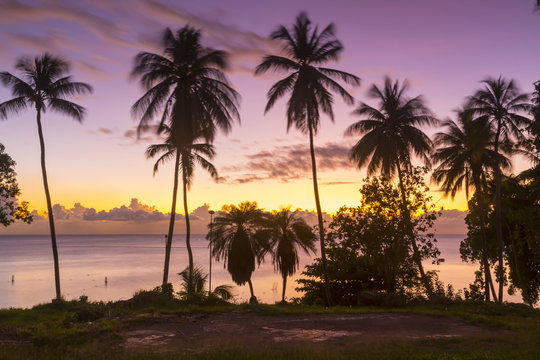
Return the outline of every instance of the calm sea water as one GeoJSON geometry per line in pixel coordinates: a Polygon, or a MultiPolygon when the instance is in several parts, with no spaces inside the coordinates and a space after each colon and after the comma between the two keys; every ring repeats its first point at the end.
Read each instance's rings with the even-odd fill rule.
{"type": "MultiPolygon", "coordinates": [[[[62,295],[67,299],[75,299],[82,295],[88,296],[90,300],[117,300],[130,298],[137,290],[153,288],[161,283],[163,267],[165,241],[163,235],[59,235],[58,242],[62,295]],[[108,277],[108,284],[103,280],[108,277]]],[[[30,307],[37,304],[50,301],[55,295],[52,253],[49,236],[5,236],[0,236],[0,308],[19,307],[30,307]]],[[[438,268],[441,281],[453,284],[456,290],[465,287],[473,281],[477,265],[462,263],[459,256],[459,242],[463,239],[463,235],[438,235],[439,247],[446,262],[436,267],[426,263],[426,269],[438,268]]],[[[281,277],[274,273],[273,264],[268,260],[255,271],[252,277],[255,294],[262,302],[273,303],[281,299],[281,277]]],[[[177,274],[185,268],[188,262],[184,235],[176,235],[174,239],[170,267],[170,280],[178,291],[180,278],[177,274]]],[[[208,243],[203,235],[192,235],[192,241],[195,263],[208,271],[209,259],[208,243]]],[[[221,263],[213,260],[212,271],[212,285],[233,284],[230,276],[221,263]]],[[[294,278],[288,280],[287,297],[300,296],[293,288],[303,266],[312,262],[312,256],[302,255],[300,259],[300,269],[294,278]]],[[[234,286],[237,303],[249,299],[249,290],[247,286],[234,286]]],[[[507,297],[509,301],[521,301],[519,296],[507,297]]]]}

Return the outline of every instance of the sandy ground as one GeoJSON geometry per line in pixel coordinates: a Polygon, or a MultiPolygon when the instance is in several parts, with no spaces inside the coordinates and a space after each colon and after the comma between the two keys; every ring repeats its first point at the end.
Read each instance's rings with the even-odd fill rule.
{"type": "Polygon", "coordinates": [[[159,348],[198,352],[210,347],[248,344],[252,346],[271,346],[279,344],[314,343],[337,341],[372,342],[381,342],[412,339],[426,339],[460,337],[491,336],[503,335],[499,332],[468,324],[456,318],[442,316],[398,313],[366,314],[289,315],[272,316],[241,312],[215,314],[162,315],[149,321],[134,322],[125,333],[126,337],[125,346],[131,348],[151,346],[159,348]]]}

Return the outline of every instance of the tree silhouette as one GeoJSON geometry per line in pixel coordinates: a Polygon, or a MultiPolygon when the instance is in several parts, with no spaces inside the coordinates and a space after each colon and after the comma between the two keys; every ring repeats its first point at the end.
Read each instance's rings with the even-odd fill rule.
{"type": "Polygon", "coordinates": [[[268,244],[268,233],[264,231],[265,222],[263,213],[258,207],[257,203],[247,201],[241,203],[237,206],[232,204],[223,206],[222,211],[214,219],[212,231],[208,233],[207,238],[212,244],[212,254],[217,261],[223,261],[234,282],[239,285],[249,284],[251,296],[250,302],[258,302],[254,294],[251,276],[255,268],[255,260],[260,264],[263,260],[266,253],[269,249],[268,244]]]}
{"type": "Polygon", "coordinates": [[[510,162],[507,158],[491,149],[494,139],[487,117],[483,116],[474,120],[472,111],[464,110],[458,113],[457,123],[451,120],[444,121],[442,125],[446,128],[446,132],[440,132],[435,135],[434,142],[438,148],[433,155],[433,161],[439,164],[433,173],[432,178],[437,184],[442,184],[442,189],[445,194],[450,194],[453,199],[457,192],[464,187],[468,195],[468,188],[473,187],[478,208],[477,210],[480,228],[480,235],[482,246],[482,263],[484,268],[485,284],[485,300],[490,301],[489,287],[492,282],[487,254],[486,222],[487,206],[485,202],[487,188],[483,180],[486,174],[492,173],[498,166],[510,167],[510,162]]]}
{"type": "MultiPolygon", "coordinates": [[[[206,143],[183,143],[178,139],[173,137],[170,128],[165,124],[163,132],[167,134],[167,138],[164,144],[155,144],[148,147],[146,153],[147,157],[152,158],[158,154],[162,154],[155,163],[154,168],[154,174],[158,171],[159,165],[171,159],[175,159],[175,169],[173,187],[173,196],[168,238],[172,239],[176,212],[176,204],[178,185],[178,177],[180,170],[182,174],[183,202],[186,227],[186,247],[188,251],[188,258],[189,264],[188,269],[193,270],[194,266],[193,256],[190,241],[190,236],[191,232],[189,214],[187,202],[187,193],[191,186],[196,163],[209,172],[214,179],[217,179],[217,169],[205,157],[212,159],[215,154],[213,145],[206,143]]],[[[201,134],[200,139],[205,138],[201,134]]]]}
{"type": "Polygon", "coordinates": [[[295,274],[299,264],[298,248],[302,250],[307,254],[316,252],[315,245],[316,237],[311,228],[299,215],[297,211],[291,212],[289,207],[278,211],[274,211],[268,217],[268,226],[271,232],[270,241],[270,247],[272,250],[272,261],[274,265],[274,269],[282,275],[283,283],[282,302],[285,302],[285,294],[287,281],[287,277],[295,274]]]}
{"type": "MultiPolygon", "coordinates": [[[[162,132],[167,125],[174,143],[181,144],[193,143],[204,128],[203,135],[207,143],[212,143],[217,128],[226,133],[230,130],[232,121],[239,118],[238,105],[239,95],[229,84],[223,72],[227,67],[227,56],[226,52],[203,47],[200,42],[201,32],[186,25],[175,33],[168,28],[164,31],[162,41],[163,55],[140,51],[135,58],[135,65],[132,73],[132,77],[140,77],[140,82],[146,92],[132,107],[132,113],[139,118],[138,134],[146,130],[156,117],[160,116],[158,132],[162,132]]],[[[165,257],[163,285],[168,282],[169,263],[174,222],[170,222],[165,257]]],[[[170,213],[174,215],[176,202],[174,197],[170,213]]],[[[192,252],[188,244],[188,254],[192,252]]]]}
{"type": "Polygon", "coordinates": [[[334,99],[332,92],[338,93],[347,104],[353,104],[353,98],[336,80],[340,80],[352,86],[357,86],[361,83],[359,78],[343,71],[327,68],[322,65],[338,58],[343,49],[342,45],[335,37],[333,24],[327,25],[320,33],[317,25],[313,28],[307,14],[303,12],[297,16],[295,24],[289,29],[284,26],[279,26],[269,37],[281,41],[286,56],[276,55],[269,55],[265,56],[262,63],[257,66],[255,73],[261,74],[271,70],[288,72],[288,76],[274,84],[268,92],[268,101],[265,109],[265,113],[269,111],[278,99],[290,92],[290,97],[287,104],[287,132],[293,124],[298,130],[309,136],[315,201],[317,210],[323,268],[324,273],[326,297],[326,306],[330,305],[331,300],[328,281],[324,239],[324,227],[318,189],[316,165],[313,138],[320,126],[320,118],[321,112],[327,115],[333,122],[334,116],[332,108],[334,99]]]}
{"type": "MultiPolygon", "coordinates": [[[[488,78],[482,81],[484,88],[477,91],[474,95],[469,98],[469,108],[477,115],[487,116],[491,123],[492,128],[495,134],[493,146],[495,153],[499,153],[499,146],[501,142],[508,142],[514,140],[521,141],[524,137],[522,129],[530,124],[530,119],[523,115],[530,110],[529,95],[525,93],[521,93],[513,80],[508,81],[500,76],[498,79],[488,78]]],[[[498,301],[502,302],[503,298],[504,272],[504,262],[503,257],[504,245],[502,235],[501,190],[501,169],[497,167],[494,169],[495,191],[496,236],[496,238],[499,249],[498,258],[498,278],[499,282],[498,297],[498,301]]]]}
{"type": "Polygon", "coordinates": [[[383,176],[392,177],[397,171],[402,199],[402,209],[404,221],[408,229],[410,243],[413,249],[413,255],[428,295],[432,298],[433,291],[424,271],[414,234],[403,181],[404,172],[411,170],[411,156],[414,155],[421,158],[425,164],[429,164],[428,154],[431,152],[432,144],[428,136],[417,127],[422,126],[433,125],[438,122],[424,104],[424,99],[420,95],[411,99],[405,95],[409,85],[405,80],[401,85],[397,79],[394,83],[389,77],[385,77],[384,88],[380,89],[374,84],[370,89],[367,96],[379,100],[379,106],[375,108],[363,102],[354,113],[365,118],[353,124],[346,131],[346,135],[360,134],[364,136],[351,148],[350,156],[361,168],[367,164],[367,171],[369,176],[379,171],[383,176]]]}
{"type": "Polygon", "coordinates": [[[58,253],[57,249],[55,227],[47,176],[45,160],[45,149],[41,118],[41,114],[51,110],[71,117],[80,122],[82,121],[85,114],[85,108],[66,99],[66,97],[91,93],[92,89],[87,83],[73,82],[71,76],[66,75],[70,70],[69,64],[61,58],[46,53],[35,58],[25,57],[19,58],[16,63],[15,68],[23,74],[20,78],[8,72],[0,72],[0,80],[4,86],[10,87],[14,98],[0,104],[0,119],[6,119],[10,113],[18,113],[31,105],[36,109],[37,117],[37,124],[41,154],[41,168],[46,199],[54,263],[56,299],[61,299],[58,253]]]}
{"type": "Polygon", "coordinates": [[[28,209],[28,202],[24,201],[20,204],[18,203],[17,198],[20,194],[20,190],[16,178],[15,167],[16,163],[5,151],[5,146],[0,142],[0,225],[8,226],[17,220],[22,220],[23,222],[30,223],[33,221],[33,217],[28,209]]]}

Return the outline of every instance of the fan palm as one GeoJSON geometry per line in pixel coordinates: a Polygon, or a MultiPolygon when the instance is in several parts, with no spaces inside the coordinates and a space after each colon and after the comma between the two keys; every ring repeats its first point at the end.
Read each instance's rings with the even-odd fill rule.
{"type": "Polygon", "coordinates": [[[278,99],[290,92],[290,97],[287,104],[287,132],[293,124],[301,132],[309,135],[314,192],[320,236],[321,254],[325,284],[326,304],[330,305],[330,295],[328,283],[327,264],[325,252],[323,219],[319,196],[313,138],[320,126],[320,118],[321,112],[327,115],[334,121],[334,114],[332,108],[334,99],[332,92],[338,93],[347,104],[353,104],[353,98],[336,80],[341,80],[350,85],[357,86],[361,83],[359,78],[343,71],[327,68],[322,65],[338,58],[343,49],[342,45],[335,37],[333,24],[328,25],[321,32],[317,27],[313,28],[310,21],[305,13],[299,13],[291,30],[281,25],[269,36],[273,39],[283,41],[283,48],[287,57],[276,55],[267,55],[257,67],[255,73],[261,74],[271,70],[289,72],[288,76],[274,84],[268,92],[268,101],[265,109],[265,113],[269,111],[278,99]]]}
{"type": "Polygon", "coordinates": [[[434,142],[438,147],[433,156],[433,161],[439,164],[433,173],[432,178],[437,184],[442,184],[442,189],[445,194],[450,194],[452,198],[464,187],[468,195],[468,187],[473,187],[476,194],[480,226],[480,235],[482,246],[482,260],[485,276],[485,300],[490,301],[489,287],[492,282],[487,254],[486,223],[485,215],[488,210],[484,201],[486,190],[482,180],[484,174],[492,172],[497,166],[510,167],[510,162],[507,158],[491,149],[493,138],[488,120],[485,116],[473,119],[472,112],[464,110],[458,113],[458,123],[448,119],[442,125],[446,128],[446,132],[440,132],[435,135],[434,142]]]}
{"type": "Polygon", "coordinates": [[[37,115],[37,124],[41,154],[41,168],[46,199],[54,263],[56,299],[61,299],[59,264],[54,220],[48,183],[45,159],[45,144],[42,129],[41,114],[51,110],[71,117],[80,122],[84,119],[85,108],[65,99],[70,96],[87,94],[93,90],[87,83],[74,82],[68,74],[70,70],[69,64],[62,59],[46,53],[35,58],[23,57],[17,60],[15,68],[23,74],[20,78],[8,72],[0,72],[0,81],[6,86],[10,87],[14,98],[0,104],[0,119],[6,119],[10,113],[17,113],[31,106],[35,108],[37,115]]]}
{"type": "MultiPolygon", "coordinates": [[[[162,40],[163,55],[140,51],[135,58],[135,65],[132,73],[132,77],[140,77],[140,82],[146,92],[132,107],[132,113],[139,118],[138,133],[147,129],[155,117],[160,117],[158,132],[162,132],[168,126],[171,139],[177,144],[192,144],[200,134],[200,129],[205,129],[202,134],[207,142],[211,143],[218,128],[226,133],[230,130],[232,121],[239,118],[238,105],[239,95],[229,84],[223,72],[227,67],[227,56],[226,52],[203,47],[200,42],[201,32],[186,25],[174,34],[168,27],[164,32],[162,40]]],[[[166,284],[168,280],[168,260],[170,256],[172,238],[169,236],[167,242],[165,267],[163,283],[166,284]]],[[[188,247],[189,254],[192,248],[188,247]]]]}
{"type": "Polygon", "coordinates": [[[282,301],[285,302],[285,294],[287,281],[287,277],[294,275],[299,265],[298,248],[302,250],[307,254],[316,252],[315,245],[316,237],[311,228],[304,219],[299,216],[297,211],[291,212],[289,207],[269,214],[269,221],[268,225],[271,230],[270,247],[272,250],[272,261],[274,265],[274,269],[282,275],[283,282],[282,301]]]}
{"type": "Polygon", "coordinates": [[[361,168],[367,164],[367,171],[369,176],[379,171],[383,176],[392,177],[397,171],[402,200],[402,210],[405,223],[408,229],[413,255],[428,295],[432,296],[431,286],[425,274],[421,261],[421,257],[414,235],[403,182],[403,172],[411,169],[411,156],[413,155],[421,158],[425,164],[429,164],[428,154],[432,151],[432,143],[428,136],[417,127],[422,126],[433,125],[438,122],[425,105],[422,97],[407,98],[405,94],[409,86],[406,80],[401,85],[397,79],[394,83],[390,78],[386,76],[383,90],[373,84],[368,93],[369,97],[379,100],[377,109],[365,103],[361,104],[354,113],[365,118],[351,125],[346,131],[346,135],[360,134],[364,136],[354,145],[350,153],[350,158],[361,168]]]}
{"type": "MultiPolygon", "coordinates": [[[[213,145],[206,143],[184,143],[180,141],[172,136],[171,129],[167,126],[163,124],[163,130],[168,136],[165,142],[161,144],[155,144],[148,147],[146,151],[147,158],[152,158],[159,154],[161,154],[154,166],[154,174],[157,172],[160,165],[169,160],[175,159],[175,169],[173,187],[173,195],[169,227],[167,238],[167,246],[164,269],[163,284],[167,284],[171,248],[176,212],[176,204],[178,185],[178,176],[181,170],[182,176],[183,201],[186,227],[186,247],[188,252],[189,268],[191,272],[194,266],[193,257],[190,241],[190,234],[191,232],[189,214],[187,202],[187,193],[191,186],[194,174],[195,165],[197,164],[209,172],[214,179],[218,177],[216,168],[206,158],[212,159],[215,154],[213,145]]],[[[201,135],[200,138],[205,137],[201,135]]]]}
{"type": "MultiPolygon", "coordinates": [[[[499,146],[501,142],[508,142],[514,140],[521,141],[524,137],[522,129],[531,123],[530,119],[523,115],[530,110],[529,95],[525,93],[521,93],[513,80],[508,81],[500,76],[498,79],[488,78],[482,81],[484,88],[477,91],[474,95],[469,98],[469,108],[476,114],[486,116],[489,118],[493,130],[495,134],[493,146],[495,153],[499,153],[499,146]]],[[[496,240],[499,248],[498,257],[498,275],[499,283],[498,300],[502,303],[503,293],[503,283],[504,269],[503,254],[504,246],[502,236],[501,191],[501,169],[497,167],[494,169],[495,191],[496,240]]]]}
{"type": "Polygon", "coordinates": [[[254,294],[251,276],[255,269],[255,265],[256,259],[259,265],[263,260],[268,248],[266,231],[264,233],[264,218],[263,213],[258,207],[257,203],[247,201],[237,205],[224,205],[220,214],[214,218],[212,230],[206,237],[212,244],[212,254],[217,261],[223,261],[234,282],[239,285],[243,285],[247,282],[249,285],[251,296],[250,302],[256,302],[257,300],[254,294]]]}

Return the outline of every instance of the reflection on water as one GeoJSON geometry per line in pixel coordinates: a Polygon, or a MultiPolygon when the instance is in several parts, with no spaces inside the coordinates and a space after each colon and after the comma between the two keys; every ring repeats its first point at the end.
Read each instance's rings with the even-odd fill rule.
{"type": "MultiPolygon", "coordinates": [[[[165,240],[163,235],[60,235],[58,241],[62,294],[67,299],[74,299],[86,294],[90,300],[110,300],[129,299],[138,289],[150,289],[160,284],[162,279],[165,240]]],[[[10,236],[0,236],[0,308],[13,307],[29,307],[42,302],[49,302],[54,296],[54,277],[52,255],[49,236],[10,236]]],[[[445,263],[437,267],[425,264],[428,269],[438,268],[441,280],[445,283],[452,283],[455,289],[463,288],[473,281],[476,265],[462,263],[459,257],[459,243],[463,235],[438,235],[440,252],[446,259],[445,263]]],[[[281,290],[281,277],[274,273],[273,265],[268,259],[252,276],[256,296],[263,302],[272,303],[280,300],[281,290]]],[[[170,267],[170,281],[179,290],[179,277],[177,273],[184,269],[188,264],[184,235],[176,235],[174,239],[170,267]]],[[[193,235],[192,240],[195,263],[208,270],[208,243],[203,235],[193,235]]],[[[213,262],[212,285],[233,284],[230,276],[220,263],[213,262]]],[[[239,302],[249,299],[249,288],[235,286],[234,291],[239,302]]],[[[287,297],[301,296],[293,289],[297,284],[293,281],[300,276],[300,270],[293,278],[288,280],[287,297]]],[[[301,269],[312,261],[312,257],[301,254],[300,261],[301,269]]],[[[514,296],[511,301],[520,301],[519,296],[514,296]]]]}

